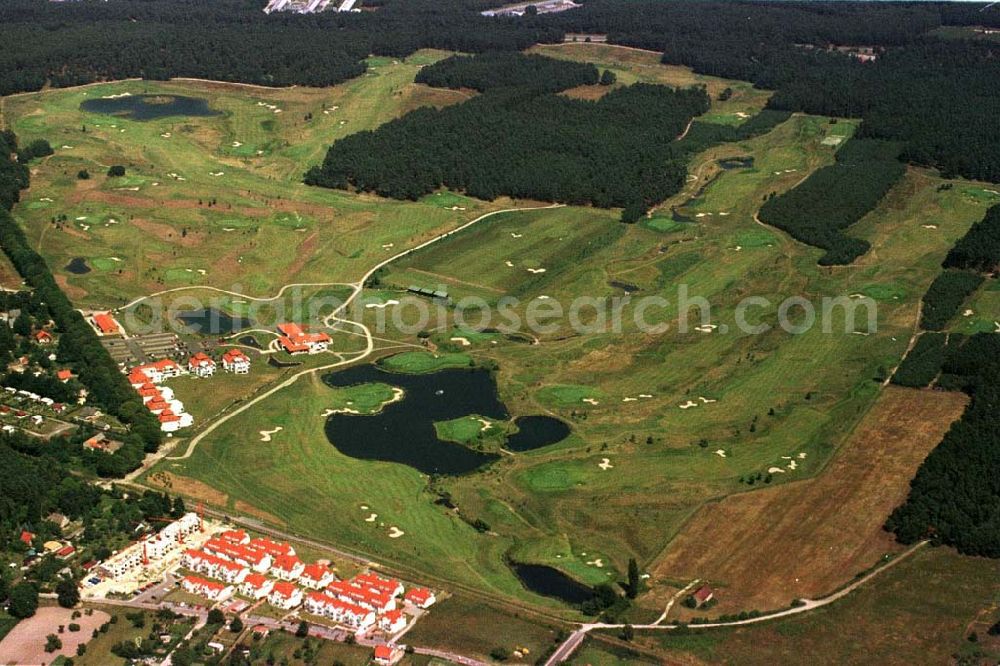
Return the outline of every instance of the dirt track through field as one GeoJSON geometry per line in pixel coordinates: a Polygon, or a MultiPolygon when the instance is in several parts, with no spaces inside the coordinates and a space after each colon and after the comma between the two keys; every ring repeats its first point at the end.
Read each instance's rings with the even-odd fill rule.
{"type": "Polygon", "coordinates": [[[780,608],[799,598],[813,598],[850,581],[857,574],[875,564],[884,555],[901,549],[881,527],[891,511],[905,499],[909,485],[920,463],[940,441],[950,424],[960,416],[968,399],[964,394],[912,390],[889,386],[822,473],[814,479],[733,495],[700,508],[652,570],[654,579],[703,579],[716,587],[719,606],[715,612],[780,608]]]}

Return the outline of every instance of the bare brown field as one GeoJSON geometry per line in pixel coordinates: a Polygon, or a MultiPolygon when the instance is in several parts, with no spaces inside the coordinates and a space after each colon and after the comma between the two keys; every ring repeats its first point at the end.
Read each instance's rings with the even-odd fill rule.
{"type": "MultiPolygon", "coordinates": [[[[827,467],[817,478],[759,491],[738,494],[704,506],[691,519],[652,570],[653,580],[679,580],[704,579],[717,588],[718,613],[755,609],[764,610],[787,606],[793,599],[821,597],[877,562],[884,555],[901,549],[882,528],[885,518],[905,497],[909,483],[921,462],[939,441],[952,422],[960,416],[967,401],[966,395],[887,387],[827,467]]],[[[654,591],[666,600],[668,591],[654,591]]]]}
{"type": "Polygon", "coordinates": [[[93,631],[111,617],[103,611],[95,611],[90,615],[83,614],[78,618],[72,619],[73,609],[54,607],[41,607],[33,617],[20,621],[0,643],[0,664],[48,664],[60,655],[68,657],[75,654],[77,645],[91,641],[93,631]],[[52,653],[45,652],[44,648],[48,634],[57,634],[63,647],[52,653]],[[70,623],[79,624],[80,630],[73,632],[67,630],[70,623]],[[67,628],[59,634],[59,626],[67,628]]]}

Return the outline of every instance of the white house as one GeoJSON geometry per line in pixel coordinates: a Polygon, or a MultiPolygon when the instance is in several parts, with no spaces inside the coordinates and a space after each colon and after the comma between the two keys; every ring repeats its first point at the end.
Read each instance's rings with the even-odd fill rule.
{"type": "Polygon", "coordinates": [[[233,348],[222,356],[223,370],[235,374],[248,374],[250,370],[250,359],[245,353],[238,349],[233,348]]]}

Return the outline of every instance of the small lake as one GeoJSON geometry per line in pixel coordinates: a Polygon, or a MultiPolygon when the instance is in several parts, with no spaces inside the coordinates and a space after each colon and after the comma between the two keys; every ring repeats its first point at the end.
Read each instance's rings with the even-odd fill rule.
{"type": "Polygon", "coordinates": [[[209,107],[207,99],[178,95],[142,94],[89,99],[81,103],[80,108],[84,111],[119,116],[138,121],[152,120],[172,116],[211,116],[220,114],[209,107]]]}
{"type": "Polygon", "coordinates": [[[81,257],[75,257],[65,266],[65,270],[75,275],[81,275],[89,273],[92,269],[87,263],[85,258],[81,257]]]}
{"type": "Polygon", "coordinates": [[[327,438],[341,453],[358,459],[394,462],[406,464],[426,474],[460,475],[471,472],[498,459],[498,454],[478,452],[457,443],[441,441],[437,437],[433,423],[475,414],[494,420],[505,420],[509,418],[506,407],[499,399],[494,379],[486,369],[450,369],[428,374],[414,375],[388,372],[369,364],[325,375],[322,380],[331,387],[345,387],[360,384],[379,382],[402,388],[406,394],[402,400],[388,405],[377,415],[365,416],[345,414],[335,414],[328,417],[325,428],[327,438]]]}
{"type": "Polygon", "coordinates": [[[509,566],[526,588],[537,594],[558,599],[572,605],[577,606],[590,599],[594,596],[593,589],[574,579],[555,568],[543,565],[510,562],[509,566]]]}
{"type": "Polygon", "coordinates": [[[504,448],[516,452],[523,452],[538,449],[559,442],[568,437],[571,431],[569,425],[560,419],[543,415],[517,417],[514,421],[518,428],[518,432],[510,435],[504,448]]]}
{"type": "Polygon", "coordinates": [[[225,312],[214,308],[195,309],[177,314],[177,319],[193,333],[204,335],[218,335],[235,333],[253,324],[250,320],[232,316],[225,312]]]}
{"type": "Polygon", "coordinates": [[[744,168],[752,168],[754,165],[754,156],[740,156],[738,157],[731,157],[718,159],[717,162],[722,169],[728,170],[744,168]]]}

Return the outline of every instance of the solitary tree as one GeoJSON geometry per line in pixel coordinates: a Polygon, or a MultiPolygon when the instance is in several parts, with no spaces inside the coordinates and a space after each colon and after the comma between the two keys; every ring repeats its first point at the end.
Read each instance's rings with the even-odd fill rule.
{"type": "Polygon", "coordinates": [[[11,590],[10,597],[10,602],[8,608],[8,613],[17,618],[22,619],[30,617],[34,615],[38,606],[38,592],[33,584],[26,582],[22,582],[17,585],[11,590]]]}
{"type": "Polygon", "coordinates": [[[78,173],[77,175],[78,179],[82,180],[86,180],[90,178],[90,175],[87,169],[81,169],[78,173]]]}
{"type": "Polygon", "coordinates": [[[628,565],[628,572],[627,595],[630,599],[635,599],[639,594],[640,576],[636,558],[630,558],[628,565]]]}
{"type": "Polygon", "coordinates": [[[241,619],[237,616],[238,617],[234,617],[229,626],[230,631],[237,633],[242,632],[244,628],[244,625],[241,619]]]}
{"type": "Polygon", "coordinates": [[[604,70],[600,78],[600,85],[604,86],[608,86],[612,85],[617,82],[617,77],[615,73],[609,70],[604,70]]]}
{"type": "Polygon", "coordinates": [[[114,165],[109,168],[108,173],[107,172],[108,177],[122,177],[126,175],[126,171],[124,166],[120,165],[114,165]]]}
{"type": "Polygon", "coordinates": [[[57,597],[59,605],[65,608],[72,608],[78,604],[80,600],[80,596],[77,586],[73,580],[68,578],[62,578],[56,586],[57,597]]]}
{"type": "Polygon", "coordinates": [[[304,638],[308,636],[309,632],[309,624],[303,620],[299,624],[295,634],[297,637],[304,638]]]}
{"type": "Polygon", "coordinates": [[[210,624],[219,625],[224,624],[225,620],[225,617],[222,611],[216,608],[214,608],[209,611],[207,618],[207,622],[210,624]]]}

